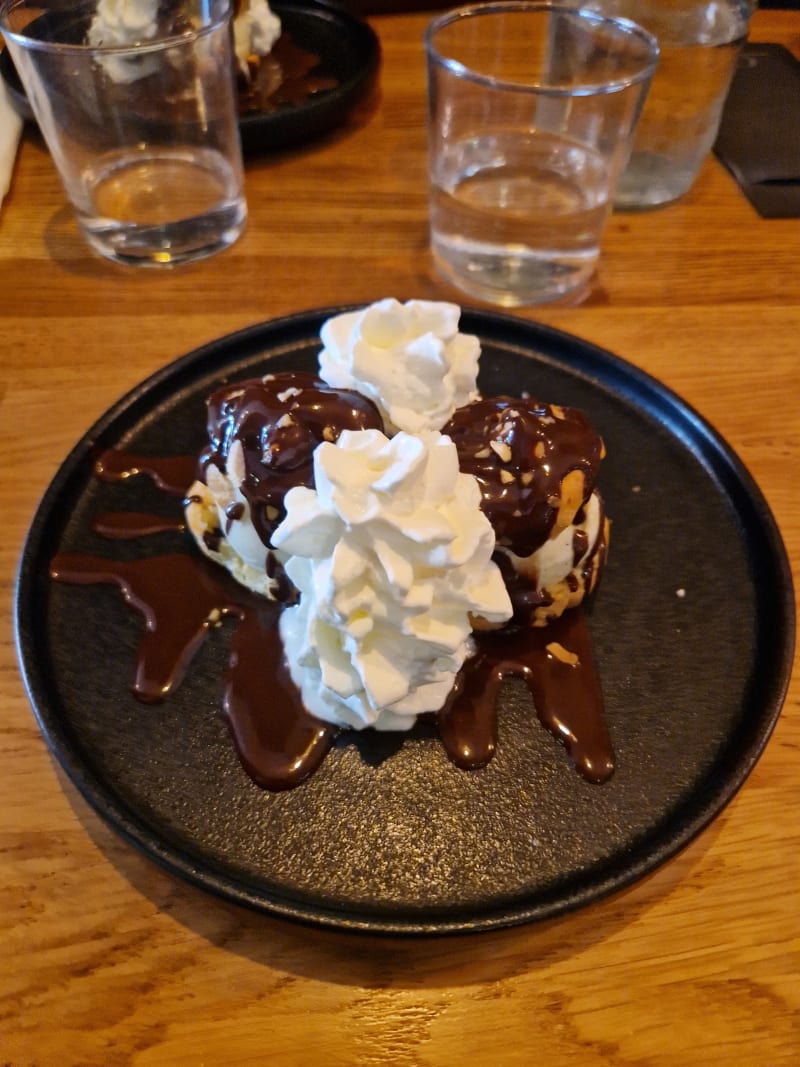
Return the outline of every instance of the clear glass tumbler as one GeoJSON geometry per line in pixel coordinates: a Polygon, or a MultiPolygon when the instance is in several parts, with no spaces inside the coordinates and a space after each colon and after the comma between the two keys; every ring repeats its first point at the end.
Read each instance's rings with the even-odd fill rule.
{"type": "Polygon", "coordinates": [[[659,207],[677,199],[691,188],[715,141],[731,81],[755,5],[754,0],[588,0],[584,6],[607,15],[629,18],[651,31],[659,42],[660,60],[636,131],[631,158],[616,187],[615,206],[627,209],[659,207]]]}
{"type": "Polygon", "coordinates": [[[553,3],[502,2],[457,9],[436,17],[424,34],[428,68],[429,109],[430,232],[434,262],[440,273],[468,294],[506,307],[552,301],[584,287],[596,268],[602,234],[618,176],[630,150],[632,132],[657,61],[658,50],[654,37],[636,25],[553,3]]]}
{"type": "Polygon", "coordinates": [[[113,3],[97,4],[95,0],[0,0],[0,27],[80,227],[89,244],[103,256],[125,264],[172,265],[210,255],[230,245],[241,234],[246,215],[231,38],[229,0],[182,0],[167,13],[154,0],[137,6],[138,20],[123,19],[113,3]]]}

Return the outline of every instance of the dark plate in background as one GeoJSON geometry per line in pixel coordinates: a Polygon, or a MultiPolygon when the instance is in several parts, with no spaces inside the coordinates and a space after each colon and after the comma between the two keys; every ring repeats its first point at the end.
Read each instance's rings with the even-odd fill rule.
{"type": "Polygon", "coordinates": [[[315,94],[296,106],[284,106],[272,112],[256,112],[242,115],[239,122],[243,149],[246,153],[284,147],[308,140],[332,129],[344,121],[353,105],[371,85],[379,64],[380,50],[377,36],[368,24],[336,6],[323,3],[304,4],[289,0],[277,0],[269,6],[280,17],[283,31],[289,34],[294,44],[320,57],[320,62],[313,72],[336,80],[335,87],[315,94]]]}
{"type": "Polygon", "coordinates": [[[176,510],[177,506],[143,479],[103,484],[91,477],[94,450],[117,445],[153,455],[197,452],[204,441],[204,396],[221,381],[316,364],[319,328],[334,308],[273,321],[221,339],[167,366],[117,403],[87,434],[61,466],[34,518],[21,562],[16,601],[18,652],[31,703],[50,748],[84,796],[117,831],[162,865],[208,891],[275,915],[351,930],[413,934],[484,930],[558,915],[626,886],[672,856],[717,815],[742,784],[770,736],[789,680],[794,626],[790,571],[775,524],[757,488],[725,443],[687,406],[655,381],[612,355],[571,336],[500,314],[464,311],[461,329],[478,334],[483,346],[479,384],[484,394],[529,391],[540,398],[586,409],[608,446],[599,481],[613,522],[610,559],[589,617],[617,762],[616,775],[604,786],[590,785],[575,772],[560,745],[538,724],[523,684],[510,681],[502,691],[498,754],[486,769],[467,773],[452,766],[430,727],[420,726],[407,735],[353,734],[340,740],[315,776],[295,790],[273,795],[257,788],[241,768],[219,712],[228,627],[214,631],[179,690],[162,706],[144,706],[129,694],[140,622],[111,587],[50,584],[47,563],[57,550],[139,555],[175,550],[178,533],[132,542],[105,542],[89,533],[89,518],[100,510],[176,510]]]}
{"type": "MultiPolygon", "coordinates": [[[[240,116],[239,124],[243,150],[246,154],[283,148],[309,140],[331,130],[344,121],[354,104],[369,88],[376,74],[380,57],[380,48],[377,36],[368,24],[338,7],[321,2],[308,4],[287,0],[276,0],[269,6],[280,17],[283,31],[289,34],[294,44],[320,57],[315,73],[335,80],[335,87],[318,92],[296,105],[283,105],[273,111],[249,112],[240,116]]],[[[27,120],[33,120],[31,108],[7,48],[0,51],[0,73],[7,87],[13,106],[27,120]]]]}

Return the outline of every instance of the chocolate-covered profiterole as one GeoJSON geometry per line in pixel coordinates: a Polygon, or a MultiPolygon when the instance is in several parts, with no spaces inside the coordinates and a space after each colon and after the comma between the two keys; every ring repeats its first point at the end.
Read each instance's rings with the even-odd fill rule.
{"type": "Polygon", "coordinates": [[[606,556],[609,527],[601,497],[593,487],[605,446],[582,411],[525,398],[500,396],[480,399],[456,411],[444,430],[456,443],[461,469],[475,476],[480,484],[483,510],[494,528],[497,546],[494,558],[503,574],[514,608],[514,623],[545,627],[569,608],[577,606],[594,587],[606,556]]]}
{"type": "Polygon", "coordinates": [[[543,403],[529,398],[498,396],[478,400],[457,410],[443,430],[456,444],[461,470],[476,477],[481,487],[483,509],[493,526],[498,545],[509,548],[518,556],[527,556],[573,522],[579,509],[590,498],[604,451],[603,443],[584,414],[576,409],[543,403]]]}
{"type": "Polygon", "coordinates": [[[313,451],[323,441],[334,442],[343,429],[383,429],[382,419],[375,405],[360,393],[330,387],[310,372],[283,372],[217,389],[207,400],[207,430],[209,443],[199,457],[199,477],[204,481],[211,466],[239,482],[242,493],[250,507],[252,524],[263,543],[268,546],[273,532],[285,515],[283,499],[287,491],[294,486],[311,486],[313,451]]]}
{"type": "Polygon", "coordinates": [[[335,442],[343,430],[382,429],[382,419],[375,405],[358,392],[330,387],[309,372],[285,372],[226,385],[212,393],[207,401],[207,444],[197,460],[197,480],[189,487],[186,499],[186,522],[199,547],[208,557],[227,568],[239,582],[267,597],[282,597],[287,590],[281,580],[281,555],[272,551],[271,536],[285,516],[284,497],[292,487],[313,485],[313,453],[321,442],[335,442]]]}

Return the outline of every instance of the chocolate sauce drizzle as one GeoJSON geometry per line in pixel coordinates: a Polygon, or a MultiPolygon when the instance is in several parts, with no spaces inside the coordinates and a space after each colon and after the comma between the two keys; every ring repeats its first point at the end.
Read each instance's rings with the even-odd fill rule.
{"type": "Polygon", "coordinates": [[[572,470],[583,473],[583,497],[577,504],[585,504],[591,495],[604,451],[603,443],[584,414],[576,409],[547,404],[528,398],[499,396],[480,399],[457,410],[443,430],[456,444],[461,471],[475,476],[481,488],[483,509],[495,531],[497,544],[509,548],[520,557],[529,556],[548,540],[557,518],[565,478],[572,470]]]}
{"type": "Polygon", "coordinates": [[[239,77],[238,82],[238,107],[240,115],[255,111],[269,113],[284,107],[298,107],[316,94],[336,88],[338,84],[337,78],[319,72],[320,56],[296,45],[288,33],[283,32],[273,46],[268,56],[248,61],[249,80],[239,77]]]}
{"type": "Polygon", "coordinates": [[[439,734],[450,757],[460,768],[471,769],[485,766],[494,755],[497,739],[497,696],[502,681],[509,677],[523,677],[532,696],[538,717],[544,726],[564,744],[578,771],[589,781],[601,784],[610,777],[614,770],[609,737],[602,714],[602,696],[592,656],[590,637],[582,610],[578,608],[567,612],[546,627],[477,634],[475,653],[462,667],[448,702],[438,715],[439,734]]]}
{"type": "MultiPolygon", "coordinates": [[[[228,473],[229,457],[235,443],[241,446],[244,470],[241,491],[249,505],[251,521],[261,541],[269,547],[273,533],[285,516],[284,496],[291,487],[313,485],[313,454],[319,443],[336,441],[343,430],[383,429],[383,421],[374,403],[358,392],[329,386],[310,372],[286,372],[225,386],[212,393],[207,402],[207,431],[209,443],[199,457],[197,475],[205,481],[209,465],[228,473]]],[[[244,512],[227,513],[228,520],[236,521],[244,512]]]]}
{"type": "MultiPolygon", "coordinates": [[[[309,715],[289,675],[278,630],[280,604],[264,600],[235,582],[225,571],[191,550],[128,561],[107,559],[93,554],[61,552],[51,560],[50,575],[56,581],[75,584],[111,583],[119,589],[126,603],[144,618],[145,627],[137,652],[133,692],[144,703],[162,702],[180,684],[209,629],[227,618],[234,622],[224,680],[223,712],[243,767],[258,786],[275,791],[296,787],[319,767],[339,731],[309,715]]],[[[473,769],[485,766],[494,756],[497,733],[497,695],[503,678],[522,676],[531,692],[539,719],[565,746],[580,774],[590,782],[604,782],[613,772],[611,746],[602,715],[602,696],[592,657],[588,631],[581,609],[573,609],[544,629],[521,628],[476,635],[476,653],[462,668],[449,701],[437,716],[438,730],[447,754],[459,768],[473,769]]],[[[194,464],[193,457],[149,458],[115,450],[102,454],[95,467],[100,478],[123,478],[142,472],[171,494],[176,492],[175,472],[187,472],[194,464]]],[[[182,523],[130,512],[105,514],[94,521],[93,530],[105,537],[132,537],[152,532],[180,531],[182,523]]]]}

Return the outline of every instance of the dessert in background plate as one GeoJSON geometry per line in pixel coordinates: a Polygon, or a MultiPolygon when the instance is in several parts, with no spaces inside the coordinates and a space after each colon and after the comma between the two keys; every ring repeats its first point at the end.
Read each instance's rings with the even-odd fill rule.
{"type": "MultiPolygon", "coordinates": [[[[149,637],[141,643],[135,690],[143,700],[160,699],[179,683],[205,630],[227,615],[236,618],[223,705],[243,764],[257,783],[276,790],[296,785],[317,768],[339,731],[369,727],[408,731],[420,716],[435,716],[444,745],[453,762],[467,769],[486,765],[494,754],[497,732],[495,699],[503,677],[524,677],[541,721],[564,742],[580,772],[592,782],[608,779],[614,767],[588,635],[578,604],[594,589],[605,555],[609,528],[595,483],[604,445],[582,413],[522,397],[480,398],[477,387],[480,341],[459,331],[460,308],[435,302],[386,300],[327,320],[321,331],[320,375],[284,372],[222,386],[209,397],[208,440],[197,461],[197,478],[186,494],[186,522],[202,552],[231,573],[237,582],[222,581],[221,569],[204,570],[199,554],[121,563],[65,553],[52,560],[52,577],[69,582],[113,582],[161,635],[157,654],[149,637]],[[166,588],[171,574],[189,611],[178,612],[166,588]]],[[[143,471],[156,479],[168,461],[116,452],[101,457],[97,472],[110,480],[143,471]]],[[[120,536],[126,521],[105,517],[94,526],[120,536]]],[[[172,490],[191,481],[172,458],[172,490]]]]}
{"type": "MultiPolygon", "coordinates": [[[[316,72],[321,57],[303,47],[303,42],[294,41],[266,0],[233,0],[232,32],[240,115],[253,110],[267,112],[283,105],[297,105],[316,93],[336,86],[336,79],[316,72]]],[[[88,28],[87,43],[96,46],[129,46],[146,43],[157,35],[178,34],[189,25],[179,3],[168,0],[98,0],[96,12],[88,28]]],[[[154,70],[146,52],[140,57],[106,56],[103,62],[109,77],[121,84],[149,76],[154,70]]]]}

